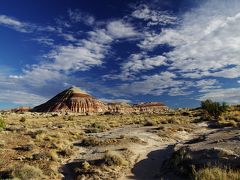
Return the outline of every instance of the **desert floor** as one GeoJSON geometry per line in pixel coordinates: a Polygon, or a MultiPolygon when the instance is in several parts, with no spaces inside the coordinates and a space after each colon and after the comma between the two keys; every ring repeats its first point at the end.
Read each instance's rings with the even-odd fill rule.
{"type": "Polygon", "coordinates": [[[239,110],[234,108],[224,115],[225,121],[218,122],[203,120],[203,111],[184,109],[168,111],[161,114],[130,114],[100,115],[84,116],[77,114],[65,113],[67,114],[51,113],[32,113],[28,112],[19,114],[7,112],[1,112],[2,128],[0,132],[0,179],[14,178],[25,179],[141,179],[149,180],[154,179],[197,179],[198,172],[207,168],[217,168],[224,172],[227,168],[227,173],[231,172],[232,177],[239,178],[240,159],[240,149],[239,110]],[[233,120],[226,120],[230,115],[234,116],[233,120]]]}

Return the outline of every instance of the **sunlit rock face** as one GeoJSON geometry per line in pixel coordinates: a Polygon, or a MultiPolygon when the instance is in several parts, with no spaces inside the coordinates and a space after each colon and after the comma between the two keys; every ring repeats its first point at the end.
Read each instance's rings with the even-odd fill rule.
{"type": "Polygon", "coordinates": [[[66,112],[87,113],[104,112],[107,110],[107,106],[102,102],[96,99],[87,93],[75,87],[72,87],[58,94],[54,97],[45,103],[33,108],[32,112],[33,111],[38,112],[66,112]]]}

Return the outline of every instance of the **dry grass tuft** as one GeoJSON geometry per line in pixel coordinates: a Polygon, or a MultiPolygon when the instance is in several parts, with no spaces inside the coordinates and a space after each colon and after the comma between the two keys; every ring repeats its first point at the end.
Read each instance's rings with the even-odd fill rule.
{"type": "Polygon", "coordinates": [[[115,151],[107,151],[104,157],[104,161],[106,165],[111,166],[123,166],[128,164],[128,162],[123,158],[121,154],[115,151]]]}
{"type": "Polygon", "coordinates": [[[25,164],[26,165],[21,166],[17,166],[13,168],[13,172],[12,173],[14,178],[24,180],[28,179],[29,180],[37,180],[44,179],[45,177],[45,176],[42,171],[42,170],[36,167],[25,164]]]}
{"type": "Polygon", "coordinates": [[[194,179],[197,180],[239,180],[240,178],[240,172],[239,170],[235,170],[224,168],[223,169],[218,167],[209,167],[201,169],[196,172],[194,172],[194,179]]]}

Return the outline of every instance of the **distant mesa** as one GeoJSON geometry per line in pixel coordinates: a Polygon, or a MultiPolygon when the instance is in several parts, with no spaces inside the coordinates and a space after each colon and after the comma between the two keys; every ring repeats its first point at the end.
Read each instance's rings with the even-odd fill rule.
{"type": "Polygon", "coordinates": [[[163,109],[167,109],[167,106],[162,103],[158,102],[142,102],[144,103],[140,103],[133,106],[135,110],[135,111],[144,112],[153,112],[151,113],[162,111],[163,109]]]}
{"type": "Polygon", "coordinates": [[[21,106],[23,107],[14,108],[16,109],[11,109],[11,112],[20,113],[22,113],[27,112],[31,110],[31,107],[27,107],[21,106]]]}
{"type": "Polygon", "coordinates": [[[81,89],[73,86],[69,88],[58,94],[54,97],[45,103],[35,107],[30,111],[37,112],[69,112],[86,114],[91,113],[138,113],[145,112],[156,113],[168,109],[168,107],[163,104],[159,102],[149,102],[132,105],[124,102],[116,102],[108,103],[100,101],[81,89]]]}

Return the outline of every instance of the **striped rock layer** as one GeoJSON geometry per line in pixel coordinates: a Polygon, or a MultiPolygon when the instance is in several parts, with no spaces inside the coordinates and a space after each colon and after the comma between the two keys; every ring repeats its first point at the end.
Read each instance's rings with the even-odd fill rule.
{"type": "Polygon", "coordinates": [[[58,94],[54,97],[45,103],[40,105],[33,108],[32,111],[37,112],[68,112],[85,113],[104,112],[107,110],[107,106],[102,102],[96,99],[87,93],[75,87],[72,87],[58,94]]]}

